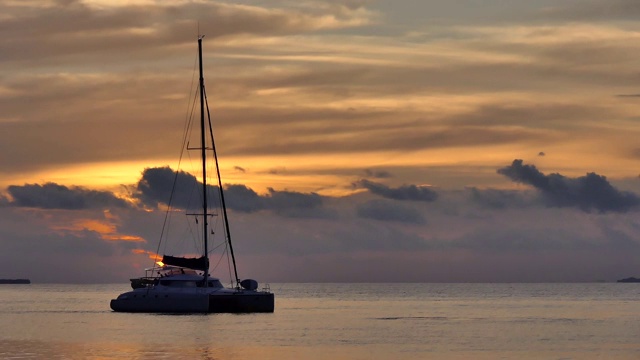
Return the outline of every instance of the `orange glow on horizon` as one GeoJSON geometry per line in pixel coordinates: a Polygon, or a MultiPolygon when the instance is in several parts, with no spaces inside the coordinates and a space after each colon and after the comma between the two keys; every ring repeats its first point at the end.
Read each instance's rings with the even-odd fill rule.
{"type": "MultiPolygon", "coordinates": [[[[465,148],[428,149],[411,152],[376,152],[353,154],[349,156],[328,156],[321,154],[231,157],[221,161],[221,172],[224,184],[242,184],[261,194],[268,193],[268,189],[311,192],[327,196],[347,196],[355,192],[349,185],[359,177],[357,169],[386,168],[393,172],[394,167],[425,169],[431,167],[457,167],[464,168],[490,165],[496,168],[507,165],[514,159],[519,158],[535,163],[544,171],[559,171],[568,176],[581,176],[589,169],[612,178],[628,176],[628,169],[632,167],[633,160],[624,158],[608,162],[605,154],[594,154],[587,158],[572,158],[565,154],[577,151],[569,144],[544,147],[545,152],[555,155],[542,158],[527,144],[485,145],[482,151],[465,148]],[[240,166],[247,171],[238,171],[234,166],[240,166]],[[604,165],[594,169],[594,162],[604,165]],[[568,167],[567,159],[572,159],[568,167]]],[[[78,165],[61,168],[50,173],[44,169],[39,172],[25,175],[19,179],[0,177],[0,187],[28,183],[45,183],[42,179],[68,186],[80,186],[111,191],[126,200],[130,195],[122,185],[135,185],[146,167],[170,166],[175,170],[175,165],[167,162],[123,162],[78,165]]],[[[132,236],[117,236],[115,225],[101,221],[86,221],[57,227],[58,230],[78,231],[84,229],[106,234],[105,240],[143,242],[143,238],[132,236]]],[[[469,177],[445,184],[434,183],[432,179],[423,179],[435,186],[463,186],[474,182],[473,176],[478,174],[469,173],[469,177]]],[[[504,186],[502,177],[495,175],[495,183],[504,186]]]]}

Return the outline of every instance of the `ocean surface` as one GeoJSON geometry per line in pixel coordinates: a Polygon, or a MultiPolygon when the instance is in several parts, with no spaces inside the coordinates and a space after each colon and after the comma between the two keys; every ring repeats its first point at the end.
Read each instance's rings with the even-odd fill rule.
{"type": "Polygon", "coordinates": [[[128,289],[128,284],[100,285],[0,285],[0,359],[640,359],[640,284],[591,283],[587,284],[270,284],[276,296],[276,309],[274,314],[246,314],[171,315],[114,313],[109,308],[109,300],[128,289]]]}

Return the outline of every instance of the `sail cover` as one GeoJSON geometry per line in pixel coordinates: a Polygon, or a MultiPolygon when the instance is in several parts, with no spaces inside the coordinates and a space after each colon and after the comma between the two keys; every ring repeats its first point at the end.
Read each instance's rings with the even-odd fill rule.
{"type": "Polygon", "coordinates": [[[206,257],[194,258],[175,257],[173,256],[163,255],[162,261],[164,264],[192,269],[205,271],[207,268],[207,264],[208,260],[206,257]]]}

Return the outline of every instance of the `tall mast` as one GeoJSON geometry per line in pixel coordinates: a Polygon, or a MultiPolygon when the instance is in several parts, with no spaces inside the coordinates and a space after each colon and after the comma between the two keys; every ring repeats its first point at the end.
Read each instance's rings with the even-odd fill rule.
{"type": "MultiPolygon", "coordinates": [[[[209,265],[208,258],[208,247],[207,236],[208,226],[206,186],[206,161],[205,130],[205,116],[204,116],[206,96],[204,90],[204,83],[202,59],[202,40],[203,36],[198,37],[199,53],[200,90],[201,110],[201,140],[203,172],[203,193],[205,194],[203,204],[203,212],[205,217],[204,224],[204,244],[206,264],[205,278],[205,283],[207,283],[208,269],[209,265]]],[[[211,136],[211,145],[214,157],[215,165],[217,176],[219,192],[228,244],[232,260],[236,286],[239,286],[240,281],[238,274],[234,252],[232,244],[226,206],[221,178],[212,126],[209,118],[209,128],[211,136]]],[[[208,104],[207,106],[207,114],[208,112],[208,104]]]]}
{"type": "Polygon", "coordinates": [[[209,264],[208,255],[208,216],[207,191],[206,158],[205,126],[204,95],[204,81],[203,72],[202,49],[202,40],[203,36],[198,36],[199,71],[200,112],[201,138],[202,177],[203,205],[203,231],[204,253],[205,262],[204,281],[204,286],[208,287],[209,264]]]}

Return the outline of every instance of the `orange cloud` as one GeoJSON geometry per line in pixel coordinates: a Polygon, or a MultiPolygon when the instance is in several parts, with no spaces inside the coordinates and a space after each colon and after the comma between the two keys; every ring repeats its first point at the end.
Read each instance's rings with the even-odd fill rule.
{"type": "Polygon", "coordinates": [[[105,240],[114,241],[122,241],[141,242],[145,242],[145,241],[142,237],[130,235],[123,235],[119,234],[109,235],[102,234],[101,238],[105,240]]]}
{"type": "Polygon", "coordinates": [[[141,236],[121,234],[117,232],[117,227],[115,224],[104,221],[93,219],[79,219],[74,221],[69,224],[51,226],[52,230],[64,232],[79,233],[83,231],[91,231],[99,234],[102,240],[111,241],[146,242],[141,236]]]}
{"type": "Polygon", "coordinates": [[[145,254],[151,259],[155,261],[159,261],[162,260],[162,256],[154,252],[142,249],[132,249],[131,252],[135,254],[145,254]]]}

